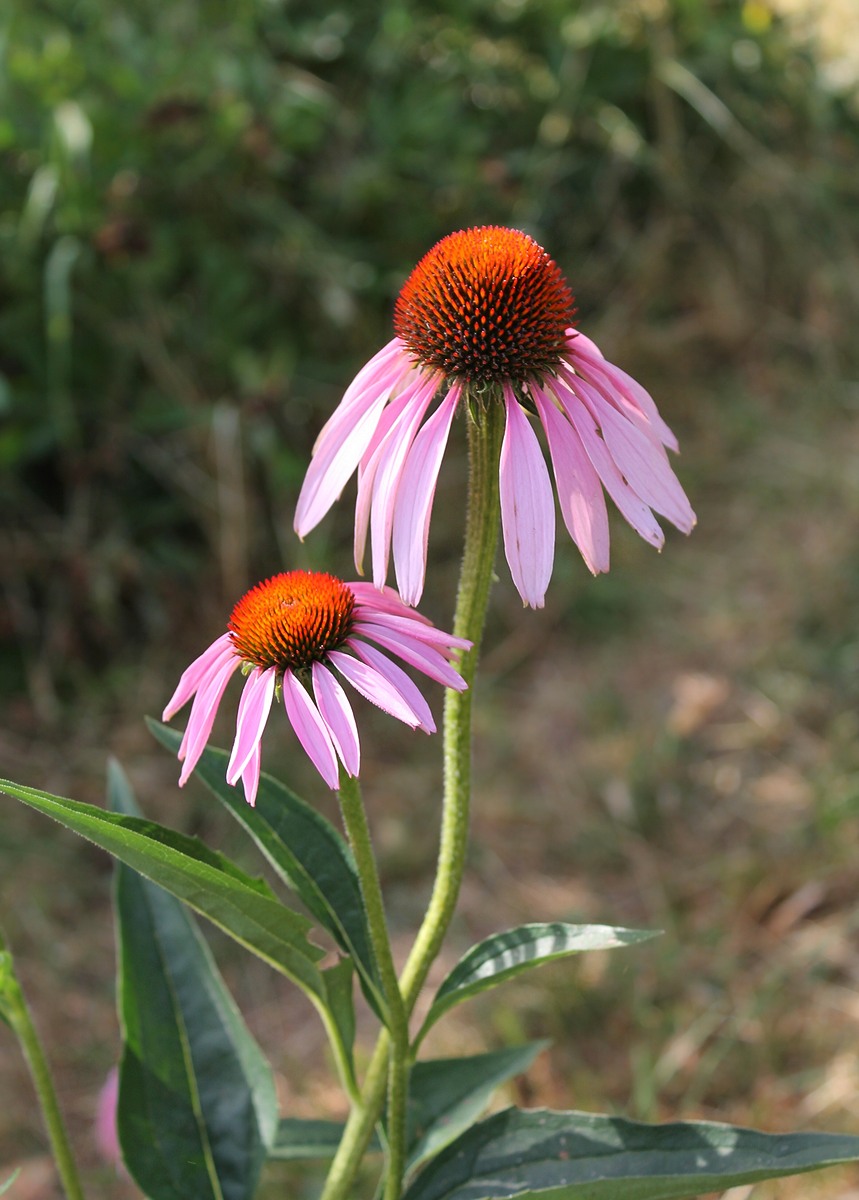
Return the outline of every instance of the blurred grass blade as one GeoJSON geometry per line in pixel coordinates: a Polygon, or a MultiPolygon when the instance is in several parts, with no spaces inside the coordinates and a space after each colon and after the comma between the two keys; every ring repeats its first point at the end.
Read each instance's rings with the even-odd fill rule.
{"type": "Polygon", "coordinates": [[[859,1137],[815,1133],[773,1134],[705,1122],[648,1125],[612,1116],[579,1112],[526,1111],[510,1108],[471,1128],[429,1165],[406,1192],[402,1200],[498,1200],[515,1196],[517,1200],[677,1200],[773,1178],[785,1177],[859,1159],[859,1137]]]}
{"type": "Polygon", "coordinates": [[[21,1173],[21,1169],[20,1167],[13,1171],[12,1175],[1,1184],[0,1185],[0,1196],[4,1195],[11,1187],[21,1173]]]}
{"type": "Polygon", "coordinates": [[[227,858],[207,848],[202,842],[140,818],[107,811],[0,779],[0,790],[83,836],[191,906],[248,949],[293,980],[315,999],[324,998],[324,985],[317,963],[323,952],[306,940],[310,921],[282,905],[265,882],[248,876],[227,858]]]}
{"type": "Polygon", "coordinates": [[[416,1063],[412,1069],[409,1082],[408,1117],[409,1129],[407,1170],[411,1170],[438,1153],[476,1120],[486,1108],[496,1088],[508,1080],[526,1071],[537,1055],[549,1045],[549,1041],[535,1041],[525,1045],[468,1057],[431,1060],[416,1063]]]}
{"type": "Polygon", "coordinates": [[[23,248],[28,251],[37,243],[43,232],[55,205],[59,188],[59,172],[54,164],[44,163],[35,170],[31,178],[26,197],[20,214],[18,228],[18,237],[23,248]]]}
{"type": "Polygon", "coordinates": [[[72,166],[80,172],[89,167],[93,135],[92,125],[84,109],[75,100],[65,100],[55,107],[53,115],[55,128],[64,152],[72,166]]]}
{"type": "MultiPolygon", "coordinates": [[[[332,936],[343,951],[354,959],[366,996],[379,1017],[385,1009],[354,858],[348,844],[327,819],[271,775],[262,774],[255,807],[249,806],[240,791],[226,783],[227,752],[207,747],[194,771],[246,830],[283,881],[297,892],[310,912],[332,936]]],[[[147,724],[158,741],[174,754],[178,751],[182,734],[159,722],[149,720],[147,724]]]]}
{"type": "MultiPolygon", "coordinates": [[[[246,1027],[204,941],[183,904],[133,870],[117,865],[115,898],[119,949],[119,1012],[124,1035],[117,1122],[125,1164],[145,1194],[158,1200],[252,1200],[278,1124],[277,1099],[270,1067],[246,1027]]],[[[117,763],[109,763],[108,796],[112,810],[132,817],[140,814],[126,777],[117,763]]]]}
{"type": "Polygon", "coordinates": [[[454,968],[440,986],[415,1042],[417,1047],[431,1026],[446,1012],[456,1004],[519,974],[550,961],[585,951],[621,947],[642,942],[656,936],[656,932],[599,925],[581,925],[556,922],[525,925],[494,935],[472,947],[454,968]]]}
{"type": "Polygon", "coordinates": [[[785,174],[785,169],[776,156],[746,130],[726,104],[696,75],[687,67],[674,59],[661,60],[656,69],[656,73],[663,83],[689,104],[699,115],[731,148],[754,166],[776,167],[780,174],[785,174]]]}
{"type": "Polygon", "coordinates": [[[72,273],[81,252],[80,242],[72,235],[64,235],[54,243],[46,259],[44,269],[44,293],[46,332],[46,382],[52,421],[62,446],[78,445],[81,441],[78,417],[71,398],[69,386],[72,346],[72,273]]]}

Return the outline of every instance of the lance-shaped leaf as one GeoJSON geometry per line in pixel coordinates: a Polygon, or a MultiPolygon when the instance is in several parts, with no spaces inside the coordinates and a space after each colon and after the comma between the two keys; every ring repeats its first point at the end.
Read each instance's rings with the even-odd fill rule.
{"type": "Polygon", "coordinates": [[[317,963],[323,952],[306,941],[311,922],[283,905],[263,880],[250,878],[226,857],[211,850],[199,841],[140,818],[105,811],[97,807],[0,780],[0,789],[96,844],[208,918],[230,936],[300,985],[318,1003],[324,1003],[325,987],[317,963]]]}
{"type": "Polygon", "coordinates": [[[508,1080],[526,1071],[538,1054],[550,1044],[546,1041],[535,1041],[525,1045],[467,1057],[428,1060],[416,1063],[410,1073],[407,1117],[408,1121],[408,1171],[436,1154],[473,1123],[486,1108],[495,1089],[508,1080]]]}
{"type": "Polygon", "coordinates": [[[816,1170],[820,1167],[859,1160],[859,1137],[810,1133],[774,1134],[706,1122],[648,1125],[616,1117],[578,1112],[524,1111],[510,1108],[472,1127],[427,1167],[404,1195],[403,1200],[624,1200],[677,1200],[754,1182],[816,1170]]]}
{"type": "MultiPolygon", "coordinates": [[[[297,892],[309,911],[330,934],[345,953],[354,959],[367,998],[379,1016],[384,1010],[383,994],[374,955],[358,875],[350,847],[327,819],[271,775],[262,774],[255,807],[248,805],[242,793],[225,782],[228,755],[220,749],[206,748],[194,771],[247,831],[283,881],[297,892]]],[[[182,735],[163,724],[149,720],[149,729],[160,743],[176,754],[182,735]]]]}
{"type": "Polygon", "coordinates": [[[453,969],[440,986],[415,1042],[417,1046],[432,1025],[446,1012],[456,1004],[519,974],[550,961],[584,951],[629,946],[656,936],[654,932],[599,925],[580,925],[557,922],[545,924],[528,924],[494,935],[472,947],[453,969]]]}
{"type": "Polygon", "coordinates": [[[335,1039],[338,1047],[338,1059],[342,1064],[348,1080],[357,1088],[354,1068],[353,1053],[356,1024],[353,991],[353,963],[351,959],[345,958],[321,972],[324,989],[324,1003],[331,1020],[327,1024],[330,1036],[335,1039]]]}
{"type": "MultiPolygon", "coordinates": [[[[145,1194],[163,1200],[252,1200],[278,1124],[277,1101],[271,1069],[247,1029],[192,918],[181,903],[128,867],[117,865],[115,896],[120,955],[119,1009],[124,1041],[117,1116],[118,1128],[125,1164],[145,1194]]],[[[112,809],[130,815],[140,815],[127,780],[117,763],[110,763],[108,789],[112,809]]]]}
{"type": "MultiPolygon", "coordinates": [[[[271,1159],[288,1161],[312,1159],[329,1160],[333,1158],[339,1146],[345,1127],[343,1123],[333,1121],[291,1118],[281,1118],[275,1142],[268,1155],[271,1159]]],[[[379,1153],[382,1147],[375,1133],[368,1147],[368,1152],[379,1153]]]]}

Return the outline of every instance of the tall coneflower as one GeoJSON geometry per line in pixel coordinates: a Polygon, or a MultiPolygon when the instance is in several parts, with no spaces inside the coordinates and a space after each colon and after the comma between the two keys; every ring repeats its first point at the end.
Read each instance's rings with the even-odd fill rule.
{"type": "Polygon", "coordinates": [[[536,417],[544,430],[563,520],[590,570],[595,574],[609,567],[609,532],[603,487],[635,530],[657,548],[665,541],[654,511],[688,533],[696,519],[664,449],[678,446],[645,388],[605,359],[595,343],[573,328],[575,300],[558,266],[530,235],[492,225],[453,233],[438,243],[416,266],[398,296],[394,314],[395,337],[361,369],[319,436],[296,508],[295,529],[303,538],[326,514],[355,470],[359,469],[354,558],[361,571],[368,529],[372,538],[372,577],[378,588],[386,581],[391,550],[400,595],[407,604],[417,604],[423,591],[430,519],[439,471],[455,412],[465,403],[476,421],[488,405],[504,405],[505,425],[499,468],[503,541],[513,580],[525,604],[542,607],[554,559],[555,508],[548,468],[533,425],[536,417]]]}

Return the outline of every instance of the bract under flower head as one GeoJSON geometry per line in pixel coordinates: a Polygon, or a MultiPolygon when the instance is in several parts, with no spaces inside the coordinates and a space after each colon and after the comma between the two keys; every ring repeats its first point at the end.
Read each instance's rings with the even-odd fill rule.
{"type": "Polygon", "coordinates": [[[442,371],[446,378],[478,383],[523,380],[552,371],[565,346],[575,310],[572,293],[557,265],[531,237],[518,231],[492,226],[451,233],[424,256],[408,278],[397,299],[394,312],[394,331],[421,366],[442,371]]]}
{"type": "MultiPolygon", "coordinates": [[[[519,231],[487,227],[450,234],[423,258],[405,283],[395,308],[396,336],[361,369],[319,436],[296,508],[295,529],[302,538],[323,518],[357,467],[358,487],[355,527],[355,562],[361,568],[368,532],[372,537],[372,573],[376,586],[384,586],[392,551],[401,599],[416,605],[424,587],[430,519],[440,467],[455,414],[463,397],[504,404],[506,425],[499,466],[503,541],[513,580],[526,605],[542,607],[554,560],[555,502],[545,455],[533,428],[537,421],[544,432],[563,521],[592,573],[609,570],[609,533],[604,488],[633,528],[658,549],[665,539],[654,512],[688,534],[696,518],[665,453],[678,444],[643,386],[605,359],[595,343],[572,327],[573,297],[557,265],[531,237],[519,231]]],[[[479,404],[470,407],[480,420],[479,404]]]]}
{"type": "Polygon", "coordinates": [[[389,654],[446,686],[462,691],[466,685],[449,660],[454,651],[469,649],[470,642],[442,632],[405,605],[392,589],[379,590],[364,582],[349,584],[322,572],[291,571],[274,576],[251,589],[234,608],[228,627],[185,671],[162,717],[167,721],[193,697],[192,709],[178,755],[183,764],[179,785],[185,784],[204,750],[229,679],[241,667],[247,674],[239,704],[235,739],[227,769],[227,782],[234,785],[241,777],[248,802],[254,804],[261,770],[261,739],[275,697],[282,698],[289,722],[306,752],[330,788],[338,788],[340,765],[353,777],[360,767],[360,749],[354,714],[338,675],[378,707],[412,727],[433,733],[435,726],[431,711],[416,684],[389,654]]]}

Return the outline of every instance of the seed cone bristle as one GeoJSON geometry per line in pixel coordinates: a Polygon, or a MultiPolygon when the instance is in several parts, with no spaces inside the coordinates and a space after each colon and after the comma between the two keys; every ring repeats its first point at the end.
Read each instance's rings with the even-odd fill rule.
{"type": "Polygon", "coordinates": [[[530,235],[494,225],[456,232],[443,239],[422,258],[405,283],[395,304],[394,327],[397,335],[421,365],[442,371],[445,376],[472,383],[520,382],[552,372],[565,346],[567,329],[572,325],[575,311],[574,297],[557,265],[530,235]]]}

